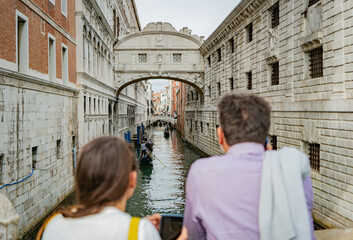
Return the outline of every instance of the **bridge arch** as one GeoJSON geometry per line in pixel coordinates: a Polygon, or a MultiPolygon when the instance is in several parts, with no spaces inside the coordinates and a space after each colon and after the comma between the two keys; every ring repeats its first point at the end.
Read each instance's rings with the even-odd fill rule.
{"type": "Polygon", "coordinates": [[[165,79],[174,80],[186,83],[192,86],[203,96],[204,88],[204,67],[203,58],[200,52],[200,47],[204,40],[196,35],[192,35],[190,29],[184,28],[178,32],[170,23],[156,22],[158,23],[149,23],[142,31],[133,33],[120,37],[118,43],[115,45],[114,52],[117,57],[115,70],[117,95],[127,86],[136,82],[151,79],[165,79]]]}

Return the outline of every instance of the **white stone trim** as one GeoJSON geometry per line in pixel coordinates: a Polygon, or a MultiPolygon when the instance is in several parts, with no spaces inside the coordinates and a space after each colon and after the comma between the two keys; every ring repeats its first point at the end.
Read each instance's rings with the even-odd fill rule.
{"type": "Polygon", "coordinates": [[[62,71],[62,78],[63,84],[67,84],[65,83],[69,82],[69,72],[68,55],[68,47],[63,43],[61,43],[61,55],[62,71]],[[65,71],[64,67],[66,68],[66,79],[64,76],[64,72],[65,74],[64,69],[65,71]],[[65,49],[65,56],[63,56],[63,49],[65,49]],[[64,57],[65,59],[62,58],[64,57]]]}
{"type": "Polygon", "coordinates": [[[55,81],[56,77],[56,38],[52,35],[49,32],[48,34],[48,75],[50,80],[55,81]],[[50,40],[53,40],[54,42],[54,50],[53,55],[54,53],[53,59],[54,61],[53,66],[54,64],[54,69],[50,70],[51,65],[50,62],[50,40]],[[54,76],[51,76],[52,75],[54,76]]]}
{"type": "Polygon", "coordinates": [[[55,0],[49,0],[54,6],[55,6],[55,0]]]}
{"type": "Polygon", "coordinates": [[[62,15],[63,15],[67,18],[68,5],[68,1],[66,0],[61,0],[61,11],[62,15]],[[63,3],[65,3],[64,6],[66,8],[63,8],[63,3]]]}
{"type": "Polygon", "coordinates": [[[18,53],[18,18],[20,18],[26,22],[25,24],[26,32],[27,30],[26,36],[25,43],[27,51],[24,52],[25,56],[25,58],[24,69],[20,72],[24,73],[28,72],[29,66],[29,40],[28,21],[28,17],[26,16],[16,9],[16,15],[15,13],[16,18],[15,20],[16,38],[16,67],[17,71],[21,70],[19,68],[18,62],[19,64],[18,53]]]}

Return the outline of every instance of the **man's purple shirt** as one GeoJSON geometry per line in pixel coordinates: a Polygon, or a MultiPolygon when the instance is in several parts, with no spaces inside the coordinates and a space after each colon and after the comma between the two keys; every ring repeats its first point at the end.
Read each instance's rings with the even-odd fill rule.
{"type": "MultiPolygon", "coordinates": [[[[199,239],[218,240],[228,239],[251,240],[260,240],[258,213],[261,187],[262,167],[263,155],[265,151],[262,144],[248,142],[232,145],[226,154],[222,156],[216,156],[199,160],[194,163],[190,169],[186,184],[186,202],[184,218],[184,224],[188,230],[189,240],[199,239]]],[[[303,180],[303,184],[312,232],[312,239],[315,239],[313,233],[313,224],[311,212],[313,207],[312,203],[313,195],[310,175],[303,180]]]]}

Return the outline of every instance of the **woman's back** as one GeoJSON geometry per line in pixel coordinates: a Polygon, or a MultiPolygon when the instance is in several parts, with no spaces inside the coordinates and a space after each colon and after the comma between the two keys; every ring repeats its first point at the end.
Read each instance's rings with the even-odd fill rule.
{"type": "MultiPolygon", "coordinates": [[[[131,216],[126,213],[121,211],[114,207],[105,207],[101,212],[83,217],[75,218],[65,218],[60,214],[53,217],[45,228],[42,239],[45,240],[57,240],[61,239],[70,240],[89,240],[93,239],[116,240],[127,240],[130,226],[131,216]]],[[[139,224],[138,233],[138,240],[152,240],[156,239],[160,240],[159,234],[151,222],[146,219],[141,219],[139,224]]]]}

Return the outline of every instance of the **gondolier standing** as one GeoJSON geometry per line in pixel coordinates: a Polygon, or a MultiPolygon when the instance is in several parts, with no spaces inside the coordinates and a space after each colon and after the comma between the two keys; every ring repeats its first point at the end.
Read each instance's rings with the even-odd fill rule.
{"type": "Polygon", "coordinates": [[[144,157],[145,156],[147,152],[146,151],[146,141],[143,141],[141,144],[141,157],[144,157]]]}

